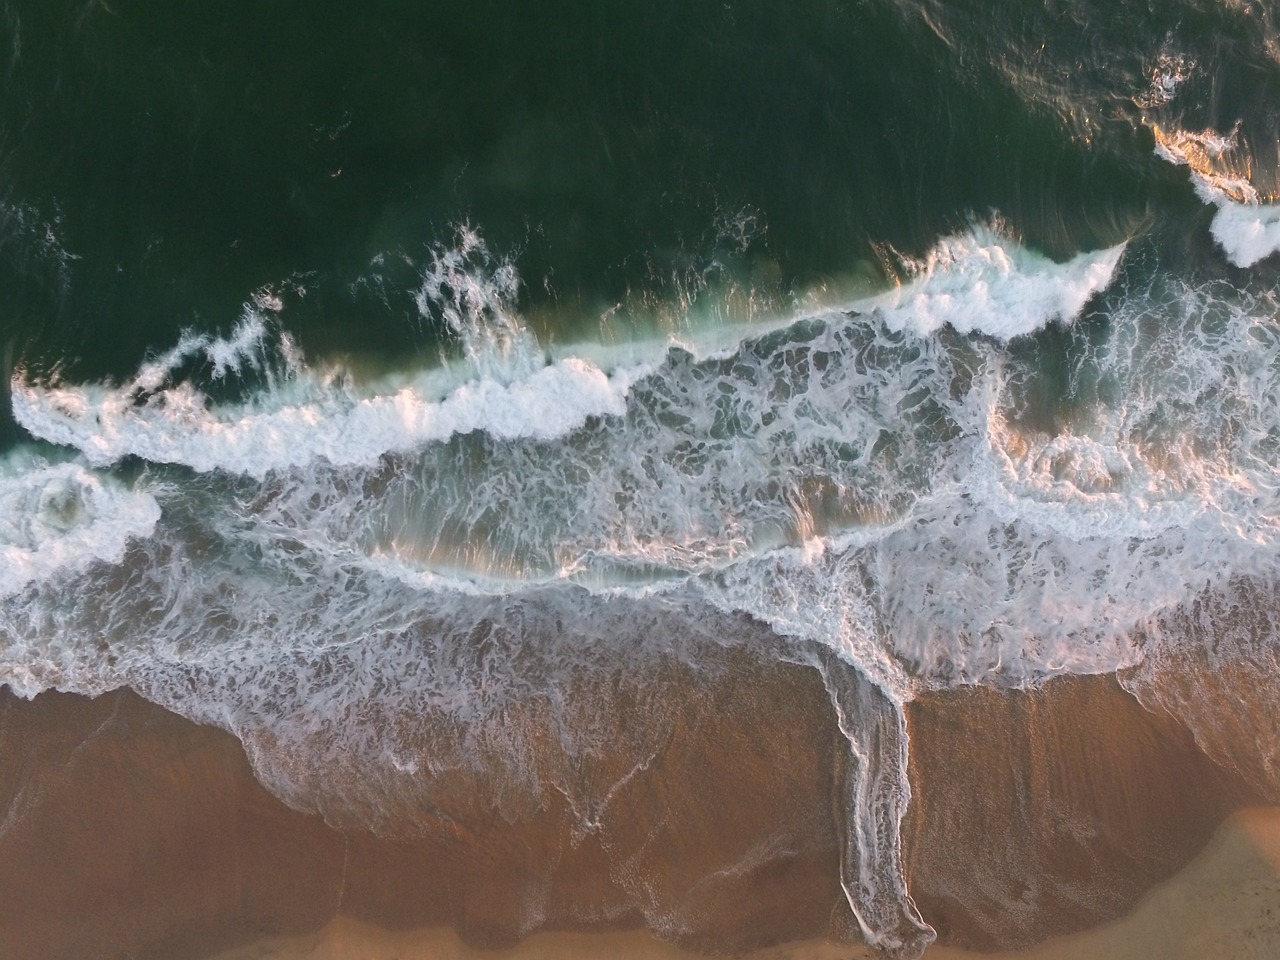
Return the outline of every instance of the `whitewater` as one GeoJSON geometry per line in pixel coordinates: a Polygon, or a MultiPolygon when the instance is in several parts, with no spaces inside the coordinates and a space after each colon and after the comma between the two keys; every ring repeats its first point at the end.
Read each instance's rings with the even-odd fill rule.
{"type": "MultiPolygon", "coordinates": [[[[412,295],[423,318],[452,332],[436,362],[360,376],[339,359],[308,359],[288,332],[288,305],[261,290],[223,334],[193,330],[120,381],[70,382],[17,369],[8,384],[14,419],[31,438],[0,461],[0,681],[27,698],[49,688],[93,695],[126,685],[173,711],[240,736],[261,781],[290,805],[339,823],[393,829],[397,805],[416,780],[411,734],[389,719],[429,708],[469,723],[555,685],[564,672],[638,657],[613,638],[645,636],[678,652],[682,637],[727,645],[764,627],[789,640],[789,656],[820,669],[851,754],[842,884],[867,941],[911,955],[933,939],[902,878],[899,825],[910,799],[904,705],[924,691],[971,683],[1024,688],[1056,675],[1114,673],[1147,704],[1177,710],[1207,749],[1223,752],[1215,713],[1167,698],[1165,678],[1199,656],[1248,659],[1265,689],[1280,691],[1274,643],[1258,631],[1205,624],[1188,612],[1192,602],[1222,603],[1280,581],[1280,328],[1274,296],[1152,270],[1137,240],[1055,263],[992,221],[942,239],[923,258],[897,257],[899,283],[859,299],[618,344],[543,345],[516,309],[520,276],[469,227],[433,252],[412,295]]],[[[1253,729],[1255,761],[1271,794],[1276,732],[1253,729]]],[[[511,758],[510,776],[535,776],[511,758]]]]}

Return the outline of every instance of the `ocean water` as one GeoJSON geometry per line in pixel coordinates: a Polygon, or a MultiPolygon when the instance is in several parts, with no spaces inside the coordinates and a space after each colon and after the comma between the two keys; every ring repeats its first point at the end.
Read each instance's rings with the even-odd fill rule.
{"type": "MultiPolygon", "coordinates": [[[[971,684],[1021,689],[1062,673],[1114,674],[1148,706],[1183,718],[1210,754],[1280,800],[1280,737],[1264,706],[1280,698],[1280,44],[1274,3],[1223,0],[1164,3],[807,1],[516,4],[164,4],[6,0],[0,11],[0,681],[25,697],[51,688],[93,694],[127,685],[167,708],[241,736],[261,781],[292,806],[383,829],[429,764],[402,718],[428,712],[466,724],[555,691],[568,673],[770,632],[793,659],[821,671],[850,750],[842,882],[867,942],[910,956],[934,938],[904,881],[897,829],[910,800],[905,704],[924,691],[971,684]]],[[[564,749],[577,749],[568,705],[564,749]]]]}

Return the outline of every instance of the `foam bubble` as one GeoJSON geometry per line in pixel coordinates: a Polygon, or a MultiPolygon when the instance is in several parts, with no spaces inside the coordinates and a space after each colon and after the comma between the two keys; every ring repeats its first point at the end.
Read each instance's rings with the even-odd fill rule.
{"type": "Polygon", "coordinates": [[[952,376],[926,381],[942,396],[963,385],[963,396],[947,410],[958,435],[930,449],[929,481],[896,514],[850,532],[826,531],[800,546],[745,559],[716,576],[711,601],[749,612],[782,633],[826,643],[857,664],[895,697],[908,700],[922,687],[959,683],[1027,684],[1057,673],[1102,673],[1134,665],[1145,655],[1133,634],[1155,611],[1176,608],[1195,592],[1239,573],[1278,573],[1274,550],[1280,543],[1280,502],[1274,457],[1280,388],[1280,343],[1270,305],[1218,284],[1197,287],[1175,282],[1133,291],[1109,306],[1109,340],[1080,350],[1068,375],[1072,395],[1086,402],[1056,431],[1028,418],[1023,391],[1038,376],[1035,367],[1021,367],[995,345],[970,342],[974,355],[950,368],[952,376]]]}
{"type": "MultiPolygon", "coordinates": [[[[679,350],[627,384],[572,356],[508,384],[486,379],[467,381],[425,405],[420,387],[362,397],[343,386],[332,405],[279,402],[303,377],[298,374],[231,418],[166,386],[155,424],[139,425],[150,407],[120,410],[134,452],[255,479],[220,508],[230,538],[303,581],[316,578],[315,566],[360,572],[428,592],[510,593],[560,583],[634,598],[693,585],[713,607],[747,612],[783,633],[831,646],[902,701],[923,685],[957,682],[1030,682],[1058,671],[1097,672],[1133,662],[1127,628],[1192,585],[1252,562],[1277,539],[1269,445],[1275,418],[1276,338],[1262,305],[1240,301],[1225,287],[1134,291],[1110,305],[1110,340],[1078,350],[1071,382],[1103,384],[1093,395],[1070,388],[1083,405],[1069,425],[1047,430],[1027,418],[1028,390],[1035,390],[1037,356],[1014,359],[998,337],[962,337],[948,325],[926,333],[908,323],[958,258],[939,254],[912,285],[861,315],[832,314],[747,340],[731,353],[699,359],[679,350]],[[593,424],[583,406],[609,415],[593,424]]],[[[1053,305],[1084,296],[1077,268],[1042,264],[1006,282],[1019,291],[1031,276],[1055,292],[1018,299],[1053,305]]],[[[91,425],[82,450],[110,435],[65,392],[59,401],[71,422],[91,425]]],[[[1004,249],[975,237],[958,248],[992,263],[1004,249]]],[[[1100,275],[1119,249],[1088,259],[1100,275]]],[[[992,277],[1027,260],[1017,254],[992,277]]]]}
{"type": "Polygon", "coordinates": [[[463,362],[380,379],[357,386],[342,368],[312,368],[273,316],[285,309],[282,299],[268,287],[256,292],[228,337],[186,331],[172,348],[142,364],[132,378],[120,384],[29,382],[19,371],[10,382],[14,419],[37,439],[77,448],[92,466],[109,466],[128,456],[187,466],[201,472],[220,470],[263,479],[268,473],[322,461],[339,465],[371,464],[387,453],[399,453],[478,430],[500,439],[561,437],[593,418],[622,415],[628,390],[665,352],[665,344],[651,344],[648,349],[563,351],[554,359],[545,354],[514,310],[520,280],[511,262],[494,257],[476,231],[460,226],[455,245],[434,247],[415,298],[424,323],[439,323],[463,345],[463,362]],[[215,403],[208,388],[212,382],[244,380],[252,392],[245,401],[215,403]],[[606,372],[599,362],[619,361],[606,372]]]}
{"type": "Polygon", "coordinates": [[[468,363],[483,377],[504,382],[533,373],[540,364],[541,352],[535,339],[518,316],[515,307],[521,280],[511,260],[496,257],[473,227],[458,226],[455,245],[437,245],[431,252],[415,301],[422,320],[440,322],[462,343],[468,363]]]}
{"type": "Polygon", "coordinates": [[[1162,612],[1142,625],[1143,663],[1119,676],[1121,683],[1152,711],[1167,711],[1189,727],[1201,749],[1225,767],[1236,772],[1262,796],[1280,802],[1280,729],[1274,719],[1274,705],[1280,694],[1280,631],[1277,627],[1277,611],[1280,607],[1280,586],[1274,578],[1250,576],[1248,572],[1190,596],[1177,608],[1162,612]]]}
{"type": "Polygon", "coordinates": [[[1182,86],[1198,67],[1194,58],[1173,49],[1169,40],[1158,54],[1155,60],[1146,70],[1149,86],[1133,98],[1136,105],[1145,109],[1161,107],[1172,101],[1178,94],[1182,86]]]}
{"type": "MultiPolygon", "coordinates": [[[[249,307],[229,338],[187,332],[172,349],[141,366],[133,378],[120,385],[32,383],[17,375],[11,384],[15,419],[36,438],[78,448],[92,465],[106,466],[130,455],[205,471],[220,469],[255,477],[321,460],[343,465],[370,464],[386,453],[404,452],[476,430],[501,439],[563,437],[593,417],[622,415],[631,386],[651,374],[667,346],[657,342],[606,374],[600,349],[568,350],[549,362],[511,312],[517,282],[509,263],[496,261],[475,234],[464,232],[457,248],[436,252],[419,295],[424,316],[438,315],[466,344],[468,363],[460,372],[442,368],[406,378],[387,378],[357,388],[339,371],[309,369],[285,333],[277,335],[261,309],[249,307]],[[215,404],[195,380],[178,378],[194,359],[205,362],[214,381],[252,372],[265,381],[265,389],[243,404],[215,404]]],[[[1078,257],[1059,266],[982,228],[969,235],[944,239],[923,261],[907,263],[915,279],[890,295],[849,305],[850,309],[872,311],[891,329],[930,334],[946,323],[962,332],[980,331],[1003,339],[1031,331],[1055,318],[1070,320],[1109,279],[1124,247],[1078,257]]],[[[761,336],[766,326],[734,328],[732,347],[722,342],[726,331],[712,332],[709,357],[733,356],[743,336],[761,336]]]]}
{"type": "Polygon", "coordinates": [[[1280,205],[1256,203],[1243,204],[1233,201],[1215,185],[1197,181],[1197,192],[1205,202],[1219,205],[1210,227],[1214,238],[1237,266],[1250,267],[1280,250],[1280,205]]]}

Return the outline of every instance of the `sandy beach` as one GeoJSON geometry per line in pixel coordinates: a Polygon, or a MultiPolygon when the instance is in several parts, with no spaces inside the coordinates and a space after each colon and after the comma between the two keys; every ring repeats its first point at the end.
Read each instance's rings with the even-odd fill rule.
{"type": "MultiPolygon", "coordinates": [[[[1233,814],[1218,828],[1207,848],[1179,873],[1154,887],[1131,912],[1114,921],[1074,935],[1055,937],[1031,949],[986,954],[936,944],[925,951],[927,960],[963,960],[984,957],[994,960],[1238,960],[1273,957],[1280,949],[1280,807],[1252,807],[1233,814]]],[[[535,934],[514,948],[496,951],[471,948],[447,928],[396,933],[340,919],[311,936],[259,942],[221,954],[215,960],[519,960],[593,960],[602,956],[628,960],[695,960],[699,955],[660,942],[644,931],[604,934],[535,934]]],[[[740,960],[874,960],[875,952],[828,941],[812,940],[787,944],[739,955],[740,960]]]]}
{"type": "MultiPolygon", "coordinates": [[[[1183,870],[1151,890],[1130,913],[1114,921],[1075,935],[1053,938],[1032,949],[986,954],[938,945],[926,950],[928,960],[962,960],[979,957],[1003,960],[1233,960],[1273,957],[1280,948],[1280,807],[1254,807],[1232,814],[1215,833],[1208,847],[1183,870]]],[[[433,929],[396,933],[341,919],[310,936],[260,942],[220,954],[215,960],[521,960],[592,960],[602,956],[623,960],[695,960],[699,955],[662,943],[643,931],[606,934],[535,934],[514,948],[496,951],[471,948],[448,929],[433,929]]],[[[741,960],[874,960],[874,951],[814,939],[741,954],[741,960]]]]}
{"type": "MultiPolygon", "coordinates": [[[[618,726],[650,724],[658,749],[634,767],[623,744],[614,769],[582,770],[610,788],[589,817],[550,794],[512,818],[495,811],[502,784],[463,776],[423,794],[416,818],[395,832],[333,827],[319,816],[290,809],[257,784],[240,742],[222,731],[188,722],[124,690],[93,699],[51,692],[25,702],[5,692],[0,703],[0,923],[14,956],[38,958],[368,958],[689,957],[701,952],[776,959],[861,955],[839,884],[835,807],[840,739],[820,680],[811,668],[762,661],[741,651],[722,651],[718,680],[665,661],[640,678],[599,677],[579,683],[614,685],[618,726]],[[664,706],[627,695],[647,684],[664,706]]],[[[1277,943],[1280,810],[1254,807],[1250,789],[1206,759],[1180,724],[1147,712],[1110,677],[1062,678],[1028,694],[969,689],[928,696],[910,707],[912,804],[903,832],[909,883],[922,913],[940,934],[930,958],[1007,949],[1026,957],[1249,956],[1250,943],[1277,943]]],[[[533,707],[512,721],[547,732],[554,717],[533,707]]]]}

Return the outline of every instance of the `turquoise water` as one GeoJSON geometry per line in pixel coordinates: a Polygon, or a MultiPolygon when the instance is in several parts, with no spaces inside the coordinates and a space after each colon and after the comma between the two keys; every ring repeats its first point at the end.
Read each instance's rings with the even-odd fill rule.
{"type": "MultiPolygon", "coordinates": [[[[1170,679],[1201,663],[1247,663],[1260,698],[1280,696],[1274,632],[1193,611],[1271,604],[1280,538],[1280,318],[1277,291],[1280,48],[1270,5],[907,2],[446,4],[44,3],[0,4],[0,680],[27,697],[49,687],[95,693],[121,686],[241,736],[264,783],[294,806],[381,827],[418,772],[410,716],[487,717],[521,697],[554,697],[564,672],[646,655],[615,638],[686,632],[729,644],[767,627],[824,675],[853,755],[842,879],[867,940],[910,955],[932,938],[900,871],[897,823],[910,801],[903,705],[922,691],[968,683],[1020,688],[1062,673],[1117,673],[1149,706],[1173,709],[1210,746],[1232,729],[1170,679]],[[296,777],[297,759],[334,777],[296,777]]],[[[1273,794],[1274,729],[1218,753],[1273,794]]]]}

